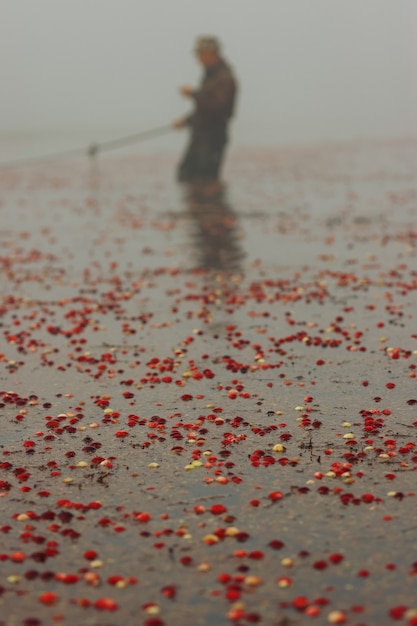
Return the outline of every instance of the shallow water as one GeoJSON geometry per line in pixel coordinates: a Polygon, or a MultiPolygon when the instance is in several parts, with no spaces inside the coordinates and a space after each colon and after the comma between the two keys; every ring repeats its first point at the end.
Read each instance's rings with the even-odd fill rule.
{"type": "Polygon", "coordinates": [[[226,189],[183,190],[172,181],[173,161],[168,157],[121,156],[93,163],[75,162],[1,173],[1,376],[3,427],[1,446],[1,512],[0,610],[4,624],[144,625],[258,623],[274,626],[339,619],[348,624],[391,624],[390,611],[401,605],[416,609],[415,453],[417,416],[415,311],[417,282],[416,257],[417,143],[409,141],[244,151],[229,156],[226,189]],[[45,606],[38,598],[46,590],[58,594],[53,604],[45,606]],[[112,599],[114,612],[93,604],[102,597],[112,599]],[[98,552],[92,563],[85,556],[86,549],[98,552]],[[71,585],[62,573],[78,576],[71,585]],[[110,577],[121,575],[118,587],[110,577]],[[99,500],[101,509],[87,506],[99,500]],[[286,576],[286,588],[276,583],[286,576]],[[224,511],[209,508],[222,503],[224,511]]]}

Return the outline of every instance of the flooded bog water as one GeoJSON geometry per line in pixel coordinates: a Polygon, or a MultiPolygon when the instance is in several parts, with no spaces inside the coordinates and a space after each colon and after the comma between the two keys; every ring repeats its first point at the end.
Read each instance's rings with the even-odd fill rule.
{"type": "Polygon", "coordinates": [[[0,452],[0,624],[30,626],[55,623],[82,626],[264,624],[268,626],[303,625],[309,622],[362,625],[417,622],[416,582],[415,473],[417,465],[416,200],[417,142],[406,141],[235,151],[226,166],[227,185],[180,189],[171,178],[175,163],[168,157],[122,156],[90,163],[71,162],[0,172],[1,313],[0,378],[2,425],[0,452]]]}

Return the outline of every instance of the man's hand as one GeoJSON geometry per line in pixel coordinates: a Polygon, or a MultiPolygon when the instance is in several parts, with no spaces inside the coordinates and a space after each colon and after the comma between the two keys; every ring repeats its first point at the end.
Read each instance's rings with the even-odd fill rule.
{"type": "Polygon", "coordinates": [[[175,120],[172,124],[173,128],[178,129],[182,128],[186,126],[186,120],[183,118],[182,118],[175,120]]]}
{"type": "Polygon", "coordinates": [[[192,97],[194,93],[194,88],[186,85],[181,87],[180,86],[179,92],[180,90],[180,94],[185,97],[192,97]]]}

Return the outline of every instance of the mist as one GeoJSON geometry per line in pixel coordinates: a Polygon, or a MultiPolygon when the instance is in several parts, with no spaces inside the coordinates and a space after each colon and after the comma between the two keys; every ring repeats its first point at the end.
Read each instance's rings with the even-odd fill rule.
{"type": "MultiPolygon", "coordinates": [[[[189,111],[189,105],[177,92],[181,84],[197,84],[201,73],[192,52],[195,37],[204,33],[218,36],[223,44],[224,56],[232,65],[239,80],[240,90],[233,136],[237,143],[276,144],[292,142],[415,135],[417,126],[417,3],[413,0],[258,0],[36,0],[1,0],[0,41],[0,77],[2,88],[0,115],[0,137],[61,134],[103,139],[125,133],[134,133],[167,123],[189,111]]],[[[173,144],[171,137],[160,143],[163,148],[173,144]]]]}

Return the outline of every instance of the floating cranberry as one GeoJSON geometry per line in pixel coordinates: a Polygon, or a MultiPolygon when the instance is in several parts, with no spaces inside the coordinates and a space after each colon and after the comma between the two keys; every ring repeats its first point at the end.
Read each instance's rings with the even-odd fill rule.
{"type": "Polygon", "coordinates": [[[43,592],[39,597],[39,602],[48,606],[56,604],[59,600],[59,599],[56,593],[52,592],[43,592]]]}
{"type": "Polygon", "coordinates": [[[215,504],[210,507],[210,512],[214,515],[220,515],[226,512],[228,510],[227,509],[224,505],[220,504],[215,504]]]}
{"type": "Polygon", "coordinates": [[[274,502],[279,500],[283,498],[284,496],[284,494],[278,491],[274,491],[276,492],[271,492],[268,496],[268,498],[274,502]]]}
{"type": "Polygon", "coordinates": [[[96,600],[94,604],[95,608],[99,610],[114,611],[118,610],[118,606],[117,604],[113,599],[109,598],[101,598],[97,600],[96,600]]]}
{"type": "Polygon", "coordinates": [[[90,561],[97,559],[98,555],[98,554],[96,551],[92,550],[88,550],[84,552],[84,558],[90,561]]]}
{"type": "Polygon", "coordinates": [[[309,599],[304,596],[297,596],[292,600],[292,604],[295,609],[302,612],[306,609],[309,604],[309,599]]]}

